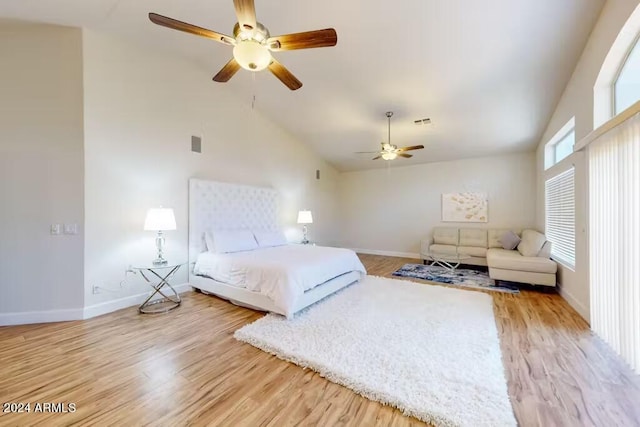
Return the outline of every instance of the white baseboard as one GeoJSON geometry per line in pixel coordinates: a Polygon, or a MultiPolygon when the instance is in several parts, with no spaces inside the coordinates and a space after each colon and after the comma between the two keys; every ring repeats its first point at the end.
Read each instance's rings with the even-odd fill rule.
{"type": "MultiPolygon", "coordinates": [[[[109,313],[122,309],[141,304],[149,295],[148,291],[143,293],[129,296],[85,307],[84,310],[83,318],[87,319],[109,313]]],[[[174,287],[178,293],[190,292],[193,289],[189,283],[184,283],[173,287],[174,287]]]]}
{"type": "MultiPolygon", "coordinates": [[[[73,309],[41,311],[10,313],[0,313],[0,326],[8,326],[39,323],[46,323],[68,321],[87,319],[129,307],[141,304],[148,296],[149,292],[139,294],[130,296],[89,306],[83,308],[73,309]]],[[[189,283],[185,283],[174,287],[179,294],[193,290],[189,283]]]]}
{"type": "Polygon", "coordinates": [[[560,294],[578,313],[586,321],[590,324],[590,310],[570,293],[559,286],[558,289],[560,294]]]}
{"type": "Polygon", "coordinates": [[[387,256],[409,258],[416,259],[420,259],[420,254],[418,253],[401,252],[391,251],[375,250],[371,249],[353,248],[349,248],[357,253],[387,256]]]}
{"type": "Polygon", "coordinates": [[[77,309],[70,309],[28,312],[8,313],[0,313],[0,326],[7,326],[29,324],[42,323],[57,322],[83,319],[83,311],[82,307],[77,309]]]}

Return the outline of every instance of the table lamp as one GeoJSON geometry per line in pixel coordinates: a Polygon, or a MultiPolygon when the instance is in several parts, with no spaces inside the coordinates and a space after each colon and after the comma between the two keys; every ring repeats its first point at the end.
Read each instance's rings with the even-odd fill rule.
{"type": "Polygon", "coordinates": [[[298,214],[298,218],[297,220],[298,224],[303,224],[303,239],[302,244],[307,244],[310,242],[309,241],[307,237],[307,224],[312,224],[313,220],[311,211],[307,210],[301,210],[298,214]]]}
{"type": "Polygon", "coordinates": [[[165,265],[169,262],[163,257],[163,248],[165,241],[163,234],[163,231],[176,230],[176,222],[173,209],[159,207],[161,208],[152,208],[148,210],[144,225],[144,231],[157,231],[156,241],[157,253],[157,258],[153,261],[153,265],[158,266],[165,265]]]}

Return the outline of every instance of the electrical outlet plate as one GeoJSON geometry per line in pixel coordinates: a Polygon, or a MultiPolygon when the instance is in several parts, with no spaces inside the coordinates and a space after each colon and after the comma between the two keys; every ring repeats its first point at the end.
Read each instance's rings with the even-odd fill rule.
{"type": "Polygon", "coordinates": [[[59,224],[51,224],[50,229],[50,234],[53,235],[60,235],[61,233],[61,225],[59,224]]]}

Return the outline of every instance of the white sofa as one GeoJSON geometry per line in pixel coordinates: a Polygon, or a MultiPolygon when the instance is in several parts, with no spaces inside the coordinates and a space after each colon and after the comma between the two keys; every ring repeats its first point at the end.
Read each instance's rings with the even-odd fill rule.
{"type": "Polygon", "coordinates": [[[428,252],[443,254],[463,254],[470,257],[461,261],[465,264],[488,266],[490,277],[495,280],[502,280],[548,286],[556,286],[556,280],[557,264],[550,257],[551,245],[542,234],[534,230],[525,230],[521,233],[517,230],[511,230],[522,239],[516,249],[504,249],[501,240],[510,229],[451,228],[447,227],[438,227],[433,230],[432,238],[421,241],[421,256],[423,260],[429,259],[428,252]]]}

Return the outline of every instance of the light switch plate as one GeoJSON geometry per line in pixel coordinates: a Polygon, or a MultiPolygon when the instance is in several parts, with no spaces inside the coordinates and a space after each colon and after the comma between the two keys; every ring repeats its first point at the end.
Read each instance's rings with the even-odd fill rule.
{"type": "Polygon", "coordinates": [[[53,235],[60,235],[61,233],[61,225],[59,224],[51,224],[50,229],[50,234],[53,235]]]}
{"type": "Polygon", "coordinates": [[[78,234],[78,228],[77,224],[64,224],[64,234],[69,235],[74,235],[78,234]]]}

